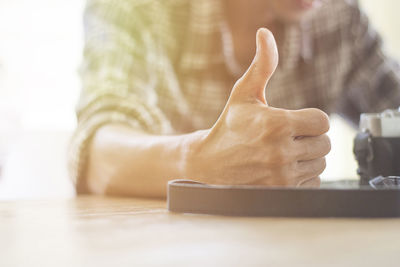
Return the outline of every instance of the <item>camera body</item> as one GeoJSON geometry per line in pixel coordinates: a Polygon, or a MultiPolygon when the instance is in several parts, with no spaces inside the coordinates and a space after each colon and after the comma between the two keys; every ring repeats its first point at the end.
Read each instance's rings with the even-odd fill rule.
{"type": "Polygon", "coordinates": [[[360,117],[360,130],[354,140],[354,153],[358,163],[358,168],[357,172],[360,176],[360,185],[369,185],[370,180],[380,175],[383,176],[400,176],[400,110],[386,110],[381,113],[363,113],[360,117]]]}

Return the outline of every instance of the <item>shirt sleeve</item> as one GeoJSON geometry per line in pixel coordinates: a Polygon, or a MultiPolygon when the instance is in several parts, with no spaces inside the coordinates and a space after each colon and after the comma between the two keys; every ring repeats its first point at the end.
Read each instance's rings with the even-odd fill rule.
{"type": "Polygon", "coordinates": [[[379,112],[389,108],[398,108],[400,104],[400,68],[398,63],[394,60],[386,56],[383,50],[381,37],[378,34],[371,26],[366,15],[365,15],[356,3],[351,6],[353,12],[351,22],[346,31],[350,36],[349,39],[352,44],[352,55],[350,71],[347,76],[343,86],[344,90],[338,104],[338,112],[356,125],[358,125],[360,113],[368,112],[379,112]]]}
{"type": "Polygon", "coordinates": [[[128,125],[136,130],[156,134],[165,134],[171,131],[170,123],[157,105],[157,93],[155,89],[157,85],[157,71],[152,63],[158,59],[151,33],[151,20],[145,11],[147,9],[134,1],[92,0],[87,3],[84,19],[85,29],[85,43],[82,66],[80,70],[82,85],[82,90],[77,109],[78,126],[70,142],[68,161],[70,176],[75,184],[78,192],[84,191],[84,183],[85,167],[88,155],[88,149],[91,139],[99,128],[107,124],[116,123],[128,125]]]}

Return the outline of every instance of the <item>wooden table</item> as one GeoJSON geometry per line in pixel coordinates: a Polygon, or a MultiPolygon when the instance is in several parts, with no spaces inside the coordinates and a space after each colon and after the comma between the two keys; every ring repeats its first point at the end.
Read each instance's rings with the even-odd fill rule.
{"type": "Polygon", "coordinates": [[[277,218],[248,218],[168,213],[165,201],[141,199],[88,197],[65,200],[49,200],[0,202],[0,266],[132,266],[155,265],[178,266],[343,266],[400,266],[400,219],[309,219],[277,218]]]}

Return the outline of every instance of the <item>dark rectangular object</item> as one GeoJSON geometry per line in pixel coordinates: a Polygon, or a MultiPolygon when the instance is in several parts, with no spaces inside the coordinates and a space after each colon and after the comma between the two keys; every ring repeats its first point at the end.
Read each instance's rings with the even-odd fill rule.
{"type": "Polygon", "coordinates": [[[356,189],[321,188],[317,189],[307,188],[291,188],[256,186],[230,186],[208,185],[188,180],[175,180],[168,183],[168,209],[173,212],[192,213],[238,216],[262,216],[285,217],[400,217],[400,189],[388,189],[376,190],[368,187],[356,189]]]}

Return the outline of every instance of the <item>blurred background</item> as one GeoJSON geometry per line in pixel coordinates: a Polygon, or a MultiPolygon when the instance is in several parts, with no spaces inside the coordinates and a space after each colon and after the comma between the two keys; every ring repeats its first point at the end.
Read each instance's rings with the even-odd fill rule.
{"type": "MultiPolygon", "coordinates": [[[[69,180],[66,167],[66,150],[69,138],[76,124],[74,109],[79,95],[80,85],[77,72],[81,59],[83,40],[82,16],[85,3],[83,0],[71,0],[67,1],[55,0],[0,0],[0,178],[0,199],[73,197],[75,193],[72,185],[69,180]]],[[[330,135],[332,140],[332,150],[327,159],[327,167],[322,176],[323,179],[356,178],[356,164],[352,152],[352,140],[356,131],[338,116],[332,114],[330,135]]],[[[360,0],[361,4],[369,15],[374,26],[384,37],[387,53],[400,60],[400,18],[397,13],[400,8],[400,1],[394,0],[377,1],[373,0],[360,0]]]]}

